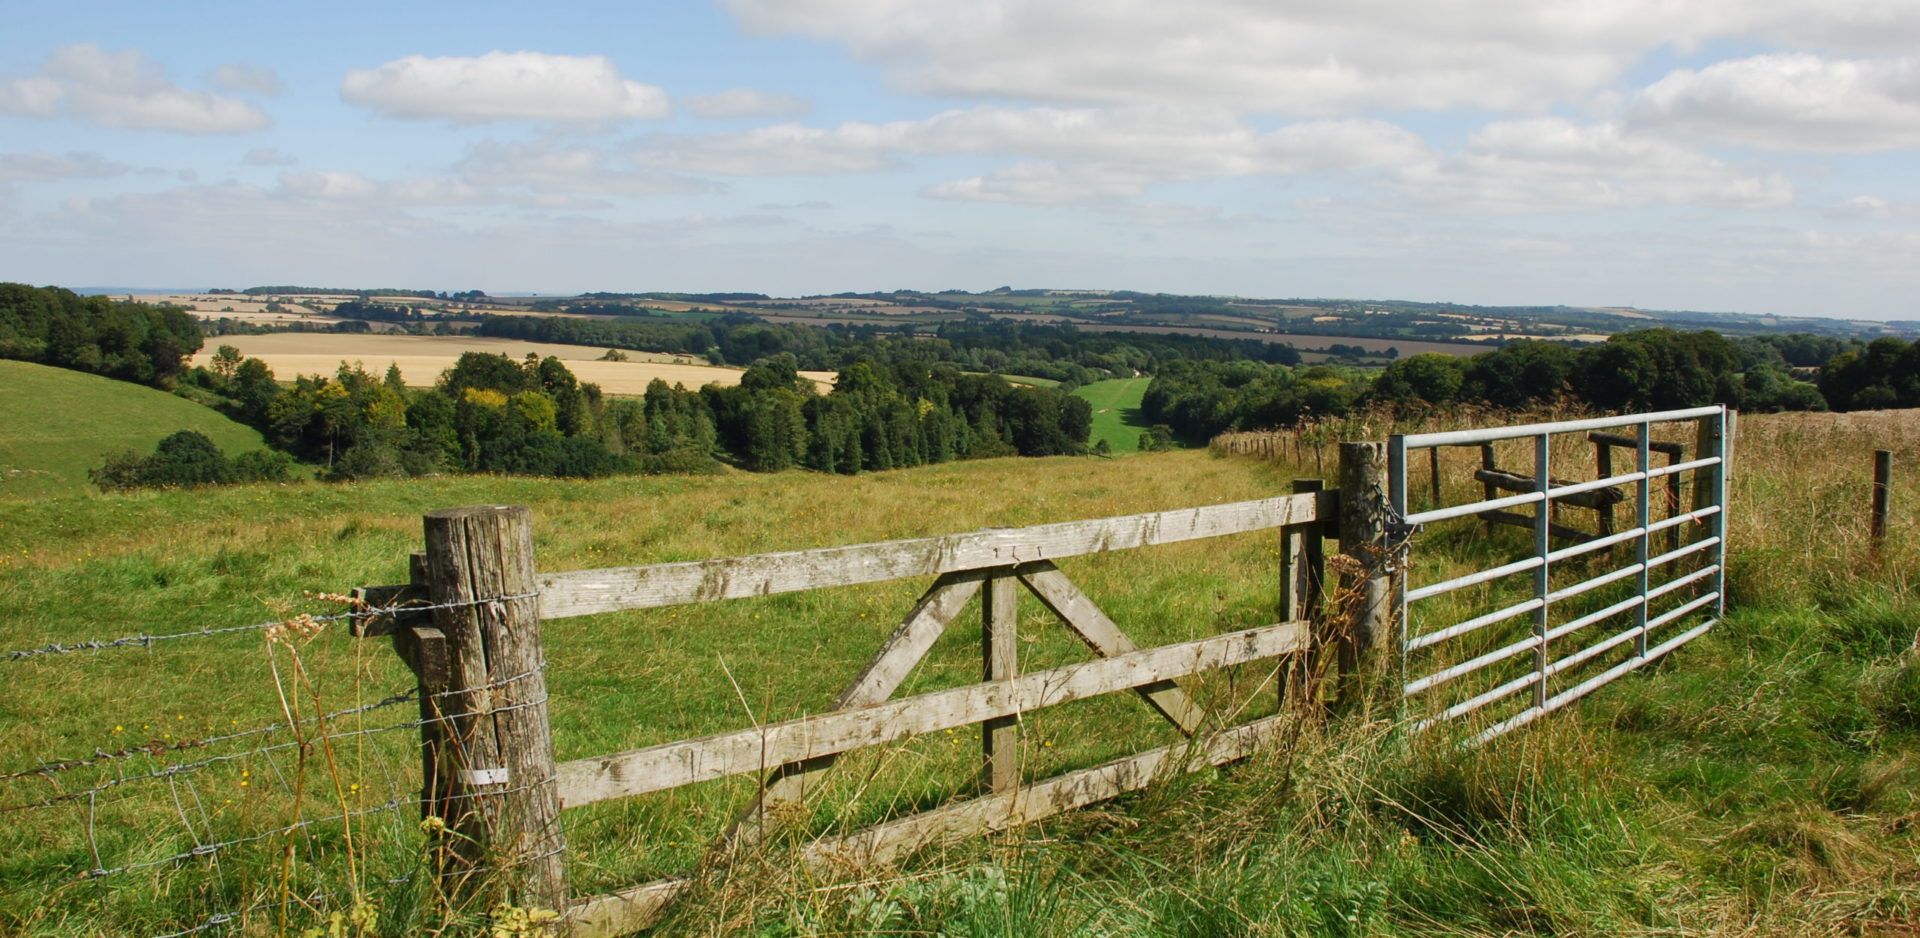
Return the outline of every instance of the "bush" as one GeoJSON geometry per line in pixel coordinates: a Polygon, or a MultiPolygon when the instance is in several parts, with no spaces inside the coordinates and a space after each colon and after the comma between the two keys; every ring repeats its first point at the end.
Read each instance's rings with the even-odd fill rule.
{"type": "Polygon", "coordinates": [[[286,481],[290,476],[295,461],[287,454],[269,450],[257,450],[229,460],[207,436],[196,431],[182,430],[162,439],[151,456],[143,457],[129,450],[111,454],[101,467],[89,470],[89,479],[103,491],[108,492],[147,487],[191,487],[255,481],[286,481]]]}

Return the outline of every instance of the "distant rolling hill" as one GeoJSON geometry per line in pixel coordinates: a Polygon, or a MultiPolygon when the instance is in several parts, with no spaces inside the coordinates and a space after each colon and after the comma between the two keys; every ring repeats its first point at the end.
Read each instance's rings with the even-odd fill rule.
{"type": "Polygon", "coordinates": [[[266,445],[260,433],[203,406],[151,388],[73,371],[15,361],[0,360],[0,498],[31,498],[93,491],[86,470],[100,465],[108,453],[128,449],[149,454],[161,438],[180,430],[196,430],[207,435],[230,456],[266,445]]]}

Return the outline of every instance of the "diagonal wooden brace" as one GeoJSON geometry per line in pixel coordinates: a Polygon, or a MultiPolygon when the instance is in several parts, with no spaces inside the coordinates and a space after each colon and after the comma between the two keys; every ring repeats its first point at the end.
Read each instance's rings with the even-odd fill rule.
{"type": "MultiPolygon", "coordinates": [[[[942,575],[924,594],[859,676],[839,696],[829,710],[841,710],[882,702],[888,699],[967,603],[978,591],[992,569],[954,572],[942,575]]],[[[723,839],[729,846],[748,846],[760,841],[769,832],[768,813],[780,804],[797,802],[810,784],[838,758],[830,755],[779,766],[769,773],[764,787],[723,839]]]]}
{"type": "MultiPolygon", "coordinates": [[[[1137,651],[1139,647],[1074,584],[1050,562],[1043,561],[1022,567],[1019,577],[1022,583],[1093,650],[1104,658],[1137,651]]],[[[1176,682],[1168,680],[1138,687],[1135,692],[1185,734],[1191,737],[1202,729],[1204,712],[1176,682]]]]}

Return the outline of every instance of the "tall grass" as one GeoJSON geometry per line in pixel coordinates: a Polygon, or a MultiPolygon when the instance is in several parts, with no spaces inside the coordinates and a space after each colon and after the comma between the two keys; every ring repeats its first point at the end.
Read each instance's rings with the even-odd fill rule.
{"type": "MultiPolygon", "coordinates": [[[[694,867],[696,889],[657,930],[660,934],[1185,935],[1904,934],[1920,925],[1920,846],[1914,838],[1920,671],[1913,645],[1920,616],[1906,571],[1920,558],[1900,506],[1920,505],[1920,483],[1896,475],[1894,533],[1876,559],[1864,537],[1871,449],[1895,449],[1897,466],[1913,465],[1920,420],[1792,415],[1741,420],[1734,464],[1729,619],[1673,657],[1509,738],[1466,752],[1447,731],[1407,737],[1389,707],[1331,722],[1303,719],[1289,744],[1243,764],[1167,781],[1134,796],[988,840],[931,849],[899,863],[807,872],[790,863],[791,842],[720,865],[700,861],[753,783],[737,780],[566,811],[574,891],[587,894],[694,867]]],[[[689,559],[1082,518],[1272,495],[1316,463],[1289,457],[1272,463],[1188,452],[1119,460],[1001,460],[840,479],[799,474],[566,482],[483,479],[147,494],[18,504],[0,523],[0,650],[89,637],[258,622],[312,591],[400,580],[426,509],[511,501],[533,505],[540,568],[553,570],[689,559]]],[[[358,906],[368,934],[460,933],[494,927],[484,908],[451,908],[421,879],[389,883],[420,866],[418,815],[386,811],[353,830],[354,875],[345,873],[346,830],[327,825],[225,854],[86,883],[74,876],[97,865],[170,855],[205,839],[284,824],[299,767],[283,754],[55,809],[8,812],[0,833],[0,932],[154,934],[202,923],[210,913],[259,905],[232,934],[294,933],[358,906]],[[345,893],[310,909],[293,900],[313,892],[345,893]]],[[[925,584],[905,582],[549,622],[551,715],[562,760],[816,712],[853,676],[925,584]]],[[[191,736],[283,718],[272,669],[287,653],[248,633],[147,650],[109,650],[1,663],[10,689],[0,696],[0,770],[126,745],[119,740],[191,736]]],[[[1250,536],[1075,559],[1062,568],[1144,645],[1272,621],[1274,538],[1250,536]]],[[[957,731],[844,760],[798,836],[804,839],[972,793],[978,739],[957,731]]],[[[1167,741],[1167,731],[1135,700],[1117,695],[1028,716],[1022,728],[1023,771],[1035,778],[1167,741]]],[[[328,811],[378,804],[419,784],[405,732],[338,745],[341,786],[312,752],[302,789],[328,811]]],[[[411,682],[385,647],[328,630],[299,648],[325,710],[371,700],[411,682]]],[[[963,623],[946,636],[901,694],[972,681],[978,670],[977,639],[963,623]]],[[[1086,653],[1031,600],[1022,600],[1022,669],[1080,660],[1086,653]]],[[[1418,556],[1435,578],[1498,554],[1499,542],[1433,532],[1418,556]]],[[[1250,670],[1196,688],[1217,709],[1271,710],[1267,676],[1250,670]]],[[[1474,495],[1477,454],[1461,450],[1443,463],[1443,497],[1474,495]]],[[[42,798],[70,779],[0,779],[0,808],[42,798]]],[[[1409,420],[1369,414],[1324,434],[1377,438],[1409,420]]],[[[1591,449],[1555,454],[1570,475],[1591,449]]]]}

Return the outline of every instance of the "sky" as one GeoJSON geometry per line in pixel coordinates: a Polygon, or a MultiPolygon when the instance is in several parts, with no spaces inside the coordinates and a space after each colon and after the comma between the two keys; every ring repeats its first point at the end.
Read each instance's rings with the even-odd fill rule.
{"type": "Polygon", "coordinates": [[[901,289],[1092,288],[1277,297],[1340,297],[1737,311],[1920,320],[1920,2],[1905,0],[665,0],[617,3],[339,3],[9,3],[0,42],[0,279],[75,287],[387,286],[514,293],[754,291],[782,295],[901,289]]]}

